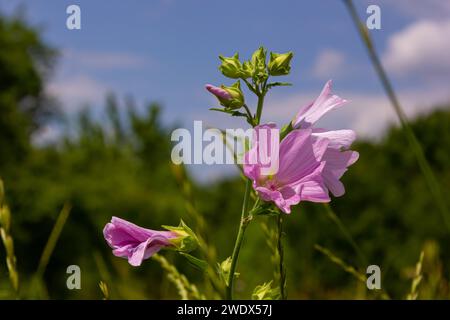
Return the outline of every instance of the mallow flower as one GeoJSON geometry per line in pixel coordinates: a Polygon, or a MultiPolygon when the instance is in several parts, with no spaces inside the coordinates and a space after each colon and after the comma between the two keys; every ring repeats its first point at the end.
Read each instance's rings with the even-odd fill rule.
{"type": "Polygon", "coordinates": [[[182,222],[179,227],[164,227],[170,231],[159,231],[143,228],[123,219],[116,217],[112,217],[111,222],[106,224],[103,231],[104,237],[108,244],[113,250],[113,254],[118,257],[126,258],[131,266],[140,266],[143,260],[147,259],[164,248],[170,248],[183,251],[188,251],[193,249],[193,244],[196,243],[196,238],[192,231],[182,222]]]}
{"type": "Polygon", "coordinates": [[[326,113],[344,104],[345,100],[331,93],[331,81],[328,81],[317,99],[312,103],[302,108],[292,121],[286,135],[280,143],[278,153],[274,151],[269,139],[260,134],[263,128],[266,132],[277,127],[273,124],[266,124],[255,127],[255,131],[252,148],[246,153],[244,161],[244,174],[253,181],[253,187],[258,193],[262,200],[274,202],[277,207],[286,213],[290,213],[290,207],[297,204],[301,201],[322,202],[330,202],[329,191],[335,196],[341,196],[345,193],[345,189],[340,179],[350,165],[356,162],[359,156],[358,152],[348,150],[355,139],[355,132],[351,130],[333,130],[329,131],[319,128],[313,128],[314,123],[326,113]],[[278,163],[278,171],[262,173],[269,163],[274,161],[278,163]]]}
{"type": "Polygon", "coordinates": [[[326,202],[330,200],[322,175],[326,163],[323,159],[330,140],[324,137],[312,137],[312,129],[296,129],[290,132],[280,143],[278,152],[273,152],[270,135],[277,129],[275,124],[266,124],[255,127],[251,149],[244,156],[244,173],[253,183],[253,187],[258,193],[262,200],[274,202],[279,209],[286,213],[291,213],[290,207],[297,204],[301,201],[326,202]],[[275,162],[279,164],[274,172],[267,172],[267,166],[275,162]]]}
{"type": "Polygon", "coordinates": [[[294,118],[291,123],[292,128],[297,129],[312,129],[312,135],[314,139],[321,139],[326,138],[330,141],[322,160],[326,162],[322,175],[326,186],[335,197],[342,196],[345,192],[344,186],[339,180],[346,171],[349,166],[356,162],[359,156],[358,152],[354,151],[348,150],[356,137],[354,130],[333,130],[329,131],[319,128],[313,128],[314,123],[328,112],[344,105],[347,101],[332,93],[331,88],[332,82],[331,80],[326,83],[319,96],[315,101],[302,108],[294,118]]]}

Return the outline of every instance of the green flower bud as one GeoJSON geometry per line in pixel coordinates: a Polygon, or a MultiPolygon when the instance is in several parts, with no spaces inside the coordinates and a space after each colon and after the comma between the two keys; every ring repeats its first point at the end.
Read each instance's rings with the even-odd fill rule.
{"type": "Polygon", "coordinates": [[[219,69],[222,73],[225,76],[230,78],[237,79],[241,77],[242,71],[242,65],[240,61],[239,60],[239,56],[237,52],[235,55],[231,57],[227,57],[219,56],[219,58],[222,62],[222,63],[219,67],[219,69]]]}
{"type": "Polygon", "coordinates": [[[291,68],[290,66],[290,62],[293,56],[293,53],[291,52],[280,54],[271,52],[270,55],[270,60],[268,68],[269,70],[269,74],[273,76],[278,76],[285,75],[289,74],[291,68]]]}
{"type": "Polygon", "coordinates": [[[255,288],[253,293],[252,296],[252,300],[277,300],[281,297],[280,296],[279,288],[271,288],[272,282],[271,280],[270,282],[260,285],[255,288]]]}
{"type": "Polygon", "coordinates": [[[236,81],[232,86],[228,87],[222,85],[221,88],[228,92],[230,94],[231,98],[232,99],[219,99],[219,100],[224,107],[230,109],[238,109],[240,108],[245,104],[243,92],[241,90],[240,81],[236,81]]]}
{"type": "Polygon", "coordinates": [[[218,271],[220,276],[227,286],[229,285],[228,280],[229,275],[231,267],[231,257],[229,257],[219,264],[218,262],[218,271]]]}
{"type": "Polygon", "coordinates": [[[194,232],[181,220],[179,227],[167,226],[162,226],[167,230],[173,232],[179,236],[171,239],[170,241],[175,247],[177,251],[185,252],[189,252],[195,250],[198,246],[198,240],[194,232]]]}
{"type": "Polygon", "coordinates": [[[254,69],[253,72],[253,77],[257,82],[261,82],[265,81],[268,77],[268,75],[266,67],[266,58],[267,50],[263,47],[261,47],[255,51],[252,56],[251,61],[252,64],[254,69]]]}
{"type": "Polygon", "coordinates": [[[255,71],[255,69],[253,63],[250,61],[245,61],[243,64],[242,72],[241,73],[241,77],[242,79],[246,79],[252,77],[255,71]]]}
{"type": "Polygon", "coordinates": [[[251,62],[255,65],[260,62],[263,62],[265,65],[267,50],[263,47],[262,46],[256,50],[253,54],[251,60],[251,62]]]}

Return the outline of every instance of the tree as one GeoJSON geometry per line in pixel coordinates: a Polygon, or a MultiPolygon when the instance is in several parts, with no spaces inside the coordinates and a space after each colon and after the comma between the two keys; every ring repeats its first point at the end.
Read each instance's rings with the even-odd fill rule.
{"type": "Polygon", "coordinates": [[[55,107],[44,93],[44,84],[56,56],[56,52],[45,43],[38,32],[30,27],[19,18],[6,18],[0,15],[0,139],[0,168],[11,162],[23,159],[29,149],[31,134],[48,120],[49,116],[55,113],[55,107]]]}

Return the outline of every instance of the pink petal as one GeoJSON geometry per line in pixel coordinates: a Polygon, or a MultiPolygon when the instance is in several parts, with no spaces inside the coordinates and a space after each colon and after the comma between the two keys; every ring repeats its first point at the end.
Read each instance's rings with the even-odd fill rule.
{"type": "Polygon", "coordinates": [[[205,87],[208,91],[217,97],[226,100],[228,100],[232,98],[231,94],[225,90],[219,87],[209,84],[205,85],[205,87]]]}
{"type": "Polygon", "coordinates": [[[247,177],[255,181],[260,179],[262,175],[261,170],[264,169],[270,169],[271,165],[274,161],[278,162],[278,153],[275,147],[278,146],[271,143],[273,131],[277,129],[276,124],[272,123],[257,126],[254,128],[254,132],[252,140],[252,148],[244,155],[244,163],[243,167],[244,173],[247,177]]]}
{"type": "Polygon", "coordinates": [[[319,165],[329,143],[328,139],[317,138],[314,142],[311,136],[311,129],[301,129],[299,130],[294,130],[285,137],[281,143],[280,148],[280,167],[276,176],[277,180],[283,184],[292,184],[311,174],[319,165]]]}
{"type": "Polygon", "coordinates": [[[317,99],[312,103],[304,107],[300,110],[296,116],[292,121],[292,126],[295,128],[309,128],[325,114],[330,111],[342,105],[348,101],[343,99],[338,96],[331,93],[331,88],[332,82],[330,79],[325,85],[322,91],[317,99]]]}
{"type": "Polygon", "coordinates": [[[330,143],[329,144],[329,148],[340,149],[349,149],[352,144],[356,138],[356,133],[352,130],[336,130],[328,131],[321,129],[313,129],[313,137],[325,138],[329,139],[330,143]]]}

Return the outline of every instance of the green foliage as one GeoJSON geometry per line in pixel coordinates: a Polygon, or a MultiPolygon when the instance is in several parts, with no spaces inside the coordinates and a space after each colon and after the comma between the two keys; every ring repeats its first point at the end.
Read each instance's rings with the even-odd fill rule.
{"type": "Polygon", "coordinates": [[[43,43],[38,33],[17,18],[6,19],[0,15],[0,108],[1,112],[0,123],[0,166],[4,166],[12,162],[23,160],[29,150],[29,135],[34,131],[55,112],[54,105],[44,94],[44,79],[50,71],[51,64],[55,57],[55,51],[43,43]]]}

